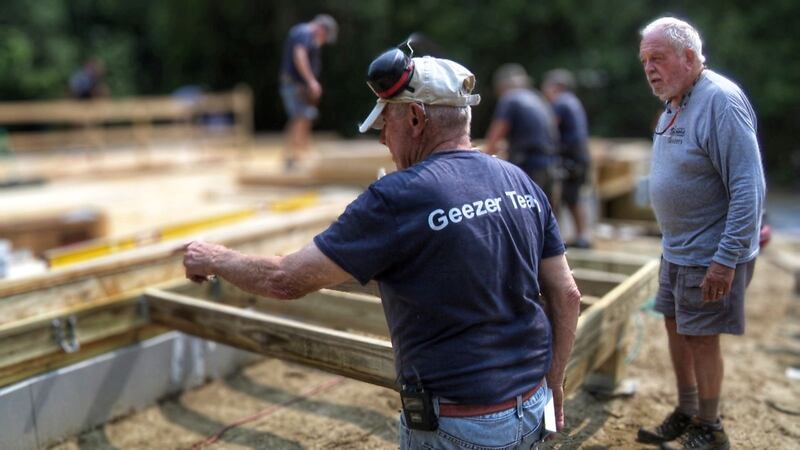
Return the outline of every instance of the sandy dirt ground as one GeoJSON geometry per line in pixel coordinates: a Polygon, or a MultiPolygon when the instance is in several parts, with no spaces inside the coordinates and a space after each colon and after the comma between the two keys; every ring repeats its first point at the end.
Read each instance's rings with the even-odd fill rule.
{"type": "MultiPolygon", "coordinates": [[[[71,439],[53,447],[60,450],[139,449],[179,449],[196,448],[221,449],[397,449],[397,416],[400,405],[398,396],[392,391],[272,359],[265,359],[228,378],[215,381],[71,439]]],[[[792,278],[771,263],[768,252],[759,261],[747,302],[747,332],[745,337],[724,337],[723,343],[726,365],[726,375],[721,408],[733,448],[754,449],[800,449],[800,381],[787,379],[786,368],[800,366],[800,299],[792,293],[792,278]]],[[[645,307],[632,318],[629,333],[633,342],[628,358],[627,376],[639,385],[634,395],[599,399],[583,391],[569,398],[566,405],[567,426],[560,439],[546,446],[555,449],[638,449],[655,448],[634,442],[634,437],[640,424],[660,421],[673,407],[675,392],[662,321],[645,307]]],[[[642,253],[657,254],[657,241],[640,240],[626,244],[605,244],[642,253]]]]}

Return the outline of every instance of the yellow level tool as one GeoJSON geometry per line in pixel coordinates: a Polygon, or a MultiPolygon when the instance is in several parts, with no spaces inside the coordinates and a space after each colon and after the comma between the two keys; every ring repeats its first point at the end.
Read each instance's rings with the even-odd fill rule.
{"type": "Polygon", "coordinates": [[[309,207],[317,203],[319,197],[318,193],[313,191],[269,203],[264,208],[252,207],[199,219],[166,226],[158,229],[119,238],[103,238],[49,250],[45,252],[45,257],[50,268],[58,268],[148,245],[161,241],[193,235],[201,231],[242,221],[253,217],[264,210],[277,213],[289,212],[309,207]]]}

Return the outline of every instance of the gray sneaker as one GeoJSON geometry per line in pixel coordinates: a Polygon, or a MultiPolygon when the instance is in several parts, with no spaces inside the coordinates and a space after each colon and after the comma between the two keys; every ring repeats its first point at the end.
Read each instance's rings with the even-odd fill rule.
{"type": "Polygon", "coordinates": [[[653,427],[643,427],[638,430],[637,441],[644,443],[657,444],[664,442],[671,441],[679,437],[692,423],[692,417],[681,412],[676,408],[673,412],[668,415],[661,424],[653,427]]]}
{"type": "Polygon", "coordinates": [[[668,442],[664,442],[660,445],[662,450],[729,450],[730,444],[727,436],[721,425],[710,425],[702,423],[695,419],[683,434],[674,440],[668,442]]]}

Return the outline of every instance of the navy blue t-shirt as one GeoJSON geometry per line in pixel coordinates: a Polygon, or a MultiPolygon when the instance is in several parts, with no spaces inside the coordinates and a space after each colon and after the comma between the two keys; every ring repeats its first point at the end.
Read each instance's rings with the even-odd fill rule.
{"type": "Polygon", "coordinates": [[[287,76],[295,82],[305,84],[305,81],[298,71],[294,63],[293,50],[296,45],[302,45],[307,52],[312,73],[318,78],[320,73],[321,61],[320,48],[315,41],[312,26],[307,23],[301,23],[292,27],[284,44],[283,52],[280,69],[281,75],[287,76]]]}
{"type": "Polygon", "coordinates": [[[554,162],[553,156],[558,149],[558,140],[555,117],[549,104],[537,93],[529,89],[514,89],[505,93],[498,101],[494,115],[494,119],[503,120],[509,124],[508,143],[509,160],[525,169],[537,169],[545,167],[554,162]]]}
{"type": "Polygon", "coordinates": [[[405,383],[420,383],[435,395],[457,402],[479,404],[493,403],[514,397],[534,387],[546,375],[551,363],[551,328],[539,302],[538,268],[540,260],[565,253],[555,218],[545,195],[520,168],[477,151],[458,150],[436,153],[407,169],[386,176],[375,182],[345,209],[337,221],[313,240],[320,250],[361,283],[378,280],[391,336],[399,379],[405,383]]]}
{"type": "Polygon", "coordinates": [[[588,161],[589,157],[588,152],[588,123],[585,111],[580,101],[573,93],[567,91],[560,94],[553,103],[553,109],[559,120],[560,143],[562,156],[568,158],[581,161],[588,161]]]}

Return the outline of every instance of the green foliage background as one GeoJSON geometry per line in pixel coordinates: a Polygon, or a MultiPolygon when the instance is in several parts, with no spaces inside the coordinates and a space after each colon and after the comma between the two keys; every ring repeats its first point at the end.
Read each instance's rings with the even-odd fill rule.
{"type": "Polygon", "coordinates": [[[742,1],[574,0],[523,1],[431,0],[225,0],[0,0],[0,100],[55,98],[65,96],[68,77],[85,58],[97,55],[106,61],[109,85],[114,96],[166,94],[183,85],[194,84],[209,90],[224,90],[244,81],[254,89],[256,104],[256,125],[259,130],[281,130],[285,119],[277,92],[277,74],[283,40],[289,27],[322,11],[335,15],[341,26],[338,44],[324,49],[322,82],[325,90],[318,127],[353,137],[356,125],[368,111],[374,99],[364,83],[365,68],[374,56],[416,31],[436,42],[444,55],[464,64],[476,73],[484,100],[475,110],[474,136],[483,136],[496,100],[490,88],[491,73],[499,64],[512,61],[522,63],[536,79],[552,67],[566,67],[578,72],[581,85],[579,92],[589,111],[593,135],[648,137],[660,103],[650,94],[638,61],[638,30],[647,22],[666,13],[685,18],[701,29],[709,66],[737,81],[746,90],[759,116],[761,140],[771,179],[784,182],[797,179],[800,149],[792,133],[800,128],[800,44],[794,36],[800,23],[800,2],[793,0],[742,1]]]}

